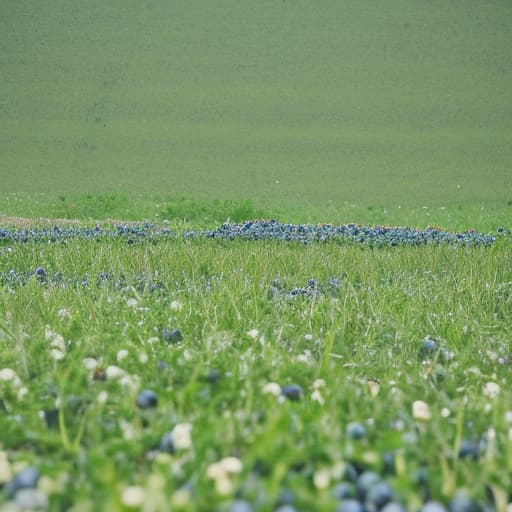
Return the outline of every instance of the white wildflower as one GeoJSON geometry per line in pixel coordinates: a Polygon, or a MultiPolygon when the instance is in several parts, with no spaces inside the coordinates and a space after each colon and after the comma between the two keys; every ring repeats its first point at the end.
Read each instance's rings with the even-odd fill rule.
{"type": "Polygon", "coordinates": [[[313,335],[311,334],[305,334],[304,337],[305,340],[308,341],[312,341],[313,339],[313,335]]]}
{"type": "Polygon", "coordinates": [[[319,389],[315,389],[312,393],[311,395],[311,399],[314,401],[318,402],[320,405],[324,405],[325,403],[325,401],[319,389]]]}
{"type": "Polygon", "coordinates": [[[423,401],[419,400],[412,403],[412,412],[413,418],[419,420],[424,421],[428,421],[432,418],[432,414],[430,409],[427,403],[423,401]]]}
{"type": "Polygon", "coordinates": [[[139,486],[129,486],[122,490],[121,500],[122,504],[127,507],[133,508],[137,507],[141,507],[144,503],[145,499],[145,492],[143,488],[139,486]]]}
{"type": "Polygon", "coordinates": [[[57,313],[58,318],[71,318],[71,313],[69,309],[63,308],[61,309],[59,309],[57,313]]]}
{"type": "Polygon", "coordinates": [[[172,431],[172,437],[174,446],[176,450],[184,450],[188,449],[192,447],[192,437],[191,439],[192,423],[182,423],[176,425],[172,431]]]}
{"type": "Polygon", "coordinates": [[[119,379],[119,378],[123,377],[126,373],[123,369],[119,367],[114,365],[111,365],[107,367],[105,372],[107,380],[119,379]]]}
{"type": "Polygon", "coordinates": [[[98,361],[94,358],[90,357],[87,357],[83,359],[82,362],[86,369],[90,371],[94,371],[96,369],[98,365],[98,361]]]}
{"type": "Polygon", "coordinates": [[[262,391],[266,394],[271,394],[277,397],[281,396],[281,386],[277,383],[273,382],[269,382],[264,385],[262,391]]]}
{"type": "Polygon", "coordinates": [[[116,357],[117,362],[120,362],[124,360],[129,355],[129,351],[125,349],[122,349],[118,351],[116,357]]]}
{"type": "Polygon", "coordinates": [[[129,298],[126,302],[126,304],[127,306],[135,309],[138,305],[138,301],[134,298],[129,298]]]}
{"type": "Polygon", "coordinates": [[[215,487],[216,491],[219,495],[223,495],[223,496],[232,494],[234,488],[233,483],[229,477],[225,474],[215,480],[215,487]]]}
{"type": "Polygon", "coordinates": [[[331,474],[329,470],[325,468],[323,468],[316,471],[313,476],[313,481],[316,488],[322,490],[328,488],[330,484],[331,474]]]}
{"type": "Polygon", "coordinates": [[[252,329],[247,332],[247,336],[255,340],[257,339],[259,335],[259,331],[256,329],[252,329]]]}
{"type": "Polygon", "coordinates": [[[507,411],[505,414],[505,422],[509,424],[512,424],[512,411],[507,411]]]}
{"type": "Polygon", "coordinates": [[[170,308],[175,311],[178,311],[182,309],[182,303],[177,300],[173,300],[170,304],[170,308]]]}
{"type": "Polygon", "coordinates": [[[133,392],[137,391],[140,386],[140,378],[138,375],[132,374],[134,375],[126,374],[120,378],[118,382],[121,386],[129,388],[133,392]]]}
{"type": "Polygon", "coordinates": [[[229,474],[236,474],[241,472],[243,468],[243,464],[242,464],[241,460],[236,457],[224,457],[219,463],[224,471],[229,474]]]}
{"type": "Polygon", "coordinates": [[[450,416],[451,412],[447,407],[441,409],[441,416],[444,418],[446,418],[450,416]]]}
{"type": "Polygon", "coordinates": [[[139,362],[142,364],[146,364],[148,361],[148,355],[144,352],[140,352],[138,358],[139,362]]]}
{"type": "Polygon", "coordinates": [[[108,392],[104,390],[100,391],[96,399],[97,401],[100,405],[104,405],[107,402],[108,398],[108,392]]]}
{"type": "Polygon", "coordinates": [[[500,393],[501,389],[499,385],[497,383],[493,382],[487,382],[484,387],[483,390],[483,394],[488,397],[492,399],[493,399],[497,398],[500,393]]]}
{"type": "Polygon", "coordinates": [[[12,479],[12,473],[11,466],[8,459],[6,451],[0,451],[0,486],[8,482],[12,479]]]}
{"type": "Polygon", "coordinates": [[[320,379],[316,379],[313,383],[313,388],[315,389],[319,389],[325,387],[326,383],[324,379],[318,378],[320,379]]]}
{"type": "Polygon", "coordinates": [[[64,359],[65,355],[60,349],[57,349],[55,348],[51,350],[50,353],[51,358],[55,360],[55,361],[59,361],[63,359],[64,359]]]}

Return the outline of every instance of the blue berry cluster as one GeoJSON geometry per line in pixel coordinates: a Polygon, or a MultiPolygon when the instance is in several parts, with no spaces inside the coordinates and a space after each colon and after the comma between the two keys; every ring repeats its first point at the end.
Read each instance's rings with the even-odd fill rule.
{"type": "MultiPolygon", "coordinates": [[[[242,239],[247,240],[274,240],[304,243],[334,241],[347,241],[370,246],[396,246],[438,244],[452,244],[466,246],[491,246],[496,237],[471,230],[461,233],[448,232],[436,227],[422,229],[407,227],[369,226],[354,224],[337,225],[325,224],[296,224],[282,223],[275,220],[257,220],[240,223],[225,223],[216,229],[204,231],[197,230],[185,232],[182,236],[186,239],[195,238],[204,238],[228,240],[242,239]]],[[[0,228],[0,241],[13,242],[40,242],[49,243],[74,239],[110,240],[119,238],[129,244],[144,240],[157,241],[176,238],[178,234],[167,228],[157,227],[148,223],[143,223],[138,225],[120,226],[114,229],[105,229],[98,226],[91,228],[69,228],[57,227],[41,229],[31,229],[9,230],[0,228]]]]}
{"type": "Polygon", "coordinates": [[[468,231],[461,233],[451,233],[435,227],[431,227],[424,229],[405,227],[369,226],[353,224],[340,225],[322,224],[315,225],[303,224],[287,224],[271,220],[269,221],[250,221],[242,223],[225,223],[218,228],[204,233],[208,238],[256,240],[263,240],[268,239],[303,243],[318,242],[324,242],[329,240],[342,241],[350,241],[365,245],[386,246],[395,246],[437,244],[454,244],[468,246],[490,246],[496,239],[492,236],[483,234],[473,231],[468,231]]]}

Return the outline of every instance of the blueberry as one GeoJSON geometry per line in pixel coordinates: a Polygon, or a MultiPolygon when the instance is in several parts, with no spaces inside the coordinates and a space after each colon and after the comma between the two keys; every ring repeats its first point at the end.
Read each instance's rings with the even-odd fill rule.
{"type": "Polygon", "coordinates": [[[383,470],[382,468],[383,475],[395,475],[396,473],[396,467],[395,458],[394,454],[390,452],[386,452],[383,456],[383,470]]]}
{"type": "Polygon", "coordinates": [[[466,493],[462,491],[458,491],[454,496],[450,502],[449,508],[450,512],[478,512],[479,508],[476,503],[475,503],[468,497],[466,493]]]}
{"type": "Polygon", "coordinates": [[[169,368],[168,364],[164,361],[161,361],[161,360],[157,362],[157,365],[158,369],[163,371],[168,369],[169,368]]]}
{"type": "Polygon", "coordinates": [[[387,482],[381,481],[370,487],[366,495],[366,502],[365,500],[366,507],[370,512],[379,510],[383,507],[388,503],[392,501],[393,497],[393,492],[391,488],[387,482]]]}
{"type": "Polygon", "coordinates": [[[356,484],[358,496],[359,499],[364,500],[372,487],[381,481],[381,477],[376,473],[372,471],[364,471],[358,478],[356,484]]]}
{"type": "Polygon", "coordinates": [[[40,472],[37,468],[30,466],[20,471],[20,472],[15,475],[13,479],[7,484],[5,488],[5,492],[8,498],[12,498],[18,490],[23,489],[32,489],[36,487],[40,476],[40,472]]]}
{"type": "Polygon", "coordinates": [[[160,452],[173,453],[174,453],[175,449],[173,439],[172,432],[166,432],[162,437],[160,441],[159,448],[158,448],[160,452]]]}
{"type": "Polygon", "coordinates": [[[434,501],[428,501],[428,502],[424,504],[420,510],[420,512],[448,512],[444,505],[438,502],[434,501]]]}
{"type": "Polygon", "coordinates": [[[295,502],[295,497],[292,491],[291,491],[287,489],[283,489],[279,494],[276,500],[275,505],[276,508],[288,505],[293,505],[295,502]]]}
{"type": "Polygon", "coordinates": [[[405,512],[405,508],[400,504],[396,502],[390,502],[383,507],[380,512],[405,512]]]}
{"type": "Polygon", "coordinates": [[[336,510],[336,512],[365,512],[365,510],[363,506],[358,500],[354,499],[348,499],[341,502],[336,510]]]}
{"type": "Polygon", "coordinates": [[[170,329],[164,328],[161,333],[164,340],[164,341],[171,342],[171,343],[178,342],[183,340],[182,332],[178,329],[170,329]]]}
{"type": "Polygon", "coordinates": [[[458,457],[462,459],[469,458],[473,460],[479,459],[480,451],[480,445],[477,441],[470,439],[463,439],[461,443],[459,450],[458,457]]]}
{"type": "Polygon", "coordinates": [[[42,267],[38,267],[35,271],[35,274],[40,277],[44,277],[46,276],[46,272],[45,271],[42,267]]]}
{"type": "Polygon", "coordinates": [[[366,431],[365,427],[361,424],[357,422],[351,422],[347,424],[346,431],[347,436],[352,439],[356,439],[358,440],[364,438],[366,435],[366,431]]]}
{"type": "Polygon", "coordinates": [[[253,507],[246,501],[242,499],[236,499],[232,504],[231,509],[230,507],[230,512],[253,512],[253,507]]]}
{"type": "Polygon", "coordinates": [[[52,409],[44,410],[43,413],[45,422],[48,428],[56,428],[58,425],[59,408],[53,408],[52,409]]]}
{"type": "Polygon", "coordinates": [[[151,390],[142,390],[137,397],[136,404],[139,408],[144,409],[152,408],[156,407],[158,402],[157,395],[151,390]]]}
{"type": "Polygon", "coordinates": [[[341,482],[334,487],[332,491],[334,498],[338,500],[342,500],[350,498],[356,498],[356,490],[354,484],[347,482],[341,482]]]}
{"type": "Polygon", "coordinates": [[[301,386],[297,384],[288,384],[290,385],[286,385],[281,388],[281,394],[290,400],[295,401],[297,401],[301,399],[303,395],[303,392],[301,386]]]}
{"type": "Polygon", "coordinates": [[[435,354],[438,348],[437,342],[433,339],[428,336],[426,337],[425,337],[422,343],[419,354],[420,358],[424,358],[431,357],[435,354]]]}

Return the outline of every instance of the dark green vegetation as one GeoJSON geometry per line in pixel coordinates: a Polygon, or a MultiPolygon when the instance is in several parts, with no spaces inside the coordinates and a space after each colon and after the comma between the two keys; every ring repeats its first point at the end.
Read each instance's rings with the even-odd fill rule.
{"type": "Polygon", "coordinates": [[[510,368],[510,338],[512,333],[511,240],[502,237],[491,248],[434,247],[367,250],[352,246],[266,242],[178,241],[129,245],[124,241],[71,241],[51,245],[28,243],[1,247],[0,272],[33,273],[29,280],[5,282],[0,290],[0,343],[2,348],[1,417],[2,447],[12,468],[30,465],[40,471],[39,490],[49,496],[52,511],[79,503],[88,510],[116,509],[142,495],[159,510],[219,510],[237,497],[255,505],[253,510],[271,511],[284,490],[291,492],[297,511],[335,511],[342,478],[353,491],[354,468],[376,471],[408,510],[417,511],[426,497],[446,503],[462,488],[475,501],[487,502],[486,493],[493,494],[498,512],[510,498],[512,465],[510,368]],[[310,294],[292,294],[291,290],[308,287],[310,294]],[[273,396],[282,385],[283,399],[273,396]]]}
{"type": "MultiPolygon", "coordinates": [[[[339,222],[406,222],[410,219],[425,225],[430,220],[403,212],[425,206],[463,208],[462,218],[472,216],[483,206],[486,211],[510,213],[512,144],[512,5],[508,0],[488,2],[458,0],[365,2],[357,1],[205,1],[89,2],[4,0],[0,7],[0,120],[1,188],[0,213],[12,214],[14,206],[4,198],[7,193],[26,192],[24,212],[32,210],[34,194],[43,193],[54,206],[62,195],[71,211],[76,193],[160,196],[151,205],[187,198],[197,201],[253,199],[256,210],[282,210],[284,220],[339,222]],[[383,218],[383,209],[397,213],[383,218]]],[[[458,229],[440,214],[444,226],[458,229]]]]}

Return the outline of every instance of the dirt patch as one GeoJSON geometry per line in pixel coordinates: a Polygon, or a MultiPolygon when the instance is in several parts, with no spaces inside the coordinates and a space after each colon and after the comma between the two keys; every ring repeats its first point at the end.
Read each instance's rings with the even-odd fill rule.
{"type": "Polygon", "coordinates": [[[0,215],[0,227],[19,229],[24,229],[45,228],[58,226],[59,227],[73,227],[88,226],[96,224],[103,226],[132,226],[140,224],[143,221],[126,221],[109,219],[95,222],[86,222],[76,219],[52,218],[31,218],[10,216],[0,215]]]}

